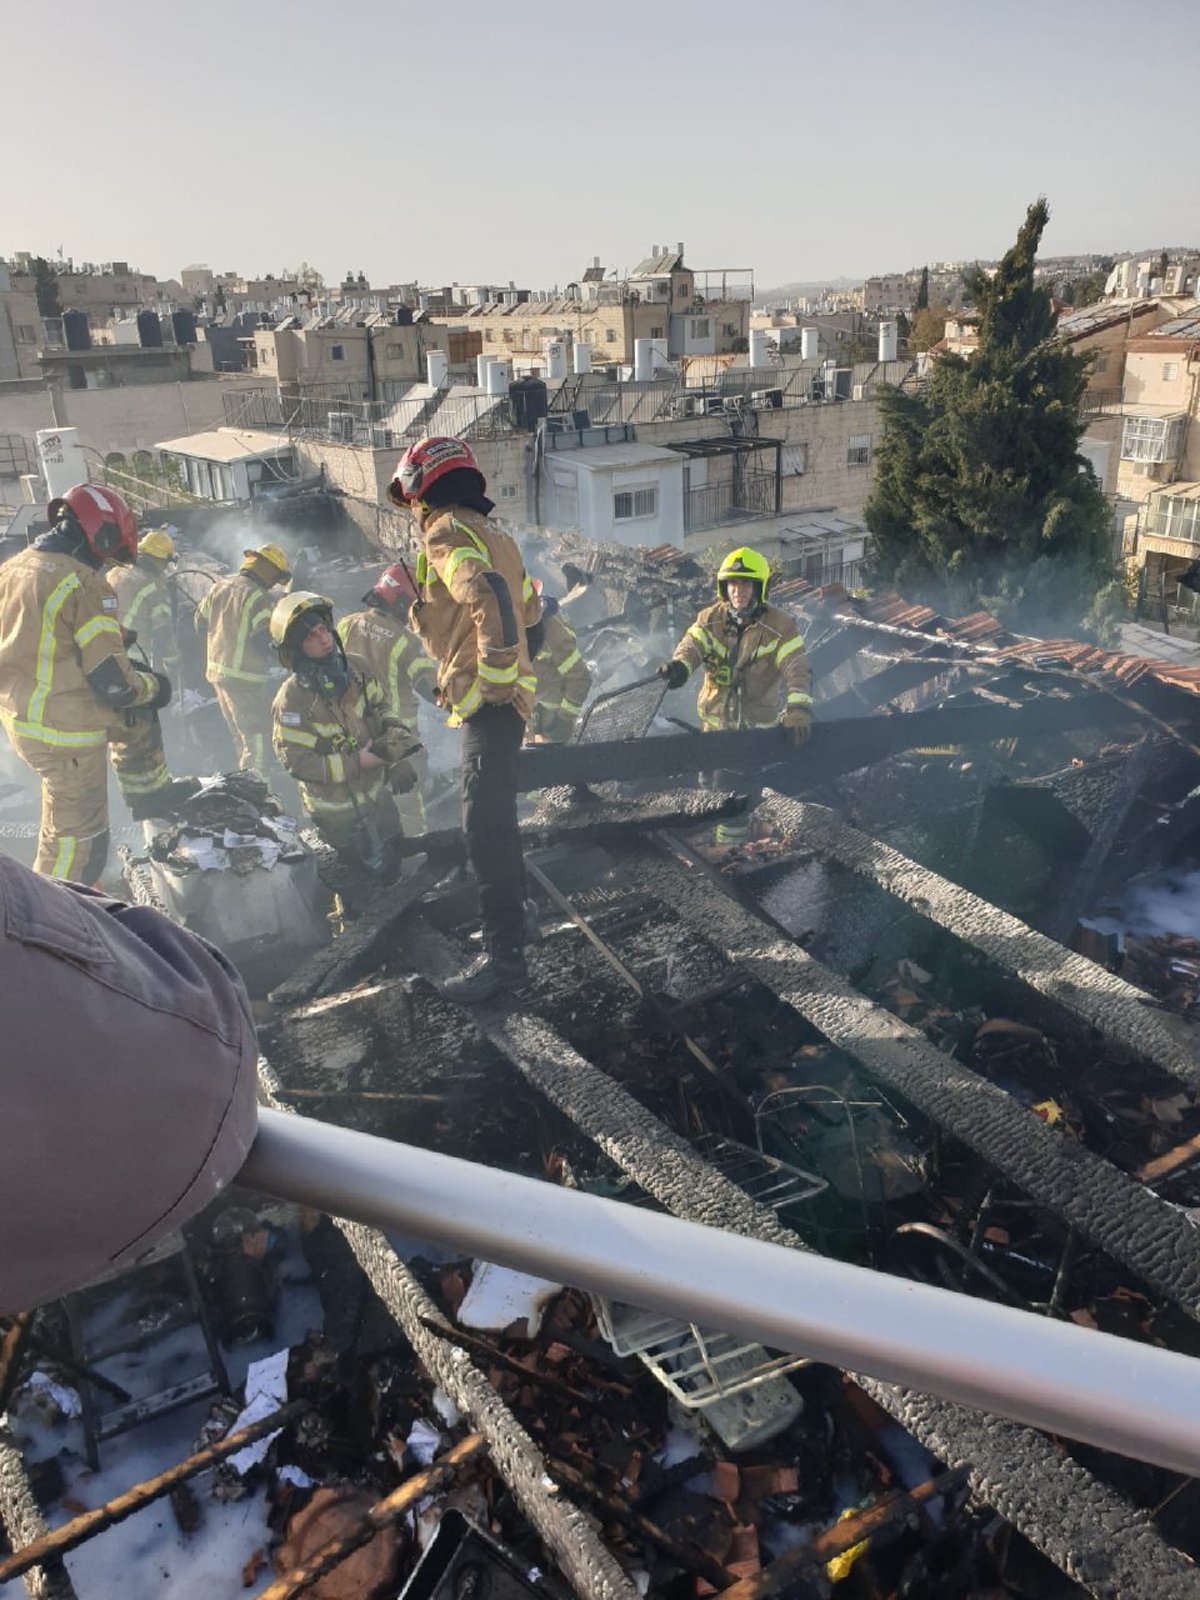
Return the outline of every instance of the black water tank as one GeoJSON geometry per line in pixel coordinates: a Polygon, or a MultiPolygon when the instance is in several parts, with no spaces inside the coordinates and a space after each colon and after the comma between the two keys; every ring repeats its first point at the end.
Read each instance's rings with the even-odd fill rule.
{"type": "Polygon", "coordinates": [[[548,410],[548,385],[541,379],[530,377],[513,381],[509,386],[509,396],[512,407],[514,425],[520,430],[534,432],[541,418],[546,417],[548,410]]]}
{"type": "Polygon", "coordinates": [[[176,345],[191,345],[197,343],[196,322],[194,313],[190,310],[182,309],[171,312],[171,324],[173,329],[176,345]]]}
{"type": "Polygon", "coordinates": [[[407,306],[401,306],[397,308],[395,315],[395,322],[397,326],[411,326],[413,323],[413,313],[411,308],[407,306]]]}
{"type": "Polygon", "coordinates": [[[158,314],[150,310],[143,310],[137,313],[137,325],[140,345],[144,348],[161,348],[163,344],[162,330],[158,314]]]}
{"type": "Polygon", "coordinates": [[[68,350],[86,350],[91,348],[92,343],[87,314],[79,310],[67,310],[62,317],[64,339],[68,350]]]}

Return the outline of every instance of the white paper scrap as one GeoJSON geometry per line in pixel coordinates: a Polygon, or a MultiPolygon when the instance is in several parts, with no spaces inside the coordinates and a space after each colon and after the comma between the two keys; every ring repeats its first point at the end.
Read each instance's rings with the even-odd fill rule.
{"type": "MultiPolygon", "coordinates": [[[[287,1398],[287,1368],[289,1352],[287,1347],[250,1365],[246,1380],[246,1405],[230,1429],[231,1434],[264,1418],[284,1404],[287,1398]]],[[[271,1443],[282,1430],[276,1430],[226,1459],[240,1476],[263,1460],[271,1443]]]]}

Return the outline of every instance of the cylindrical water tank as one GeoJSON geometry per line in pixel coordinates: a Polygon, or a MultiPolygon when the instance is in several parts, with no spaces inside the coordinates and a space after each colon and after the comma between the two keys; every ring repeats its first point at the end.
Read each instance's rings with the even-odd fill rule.
{"type": "Polygon", "coordinates": [[[162,328],[157,313],[148,309],[138,312],[137,319],[139,342],[143,348],[161,348],[163,344],[162,328]]]}
{"type": "Polygon", "coordinates": [[[562,340],[552,340],[546,342],[543,347],[547,382],[560,382],[566,378],[568,372],[566,346],[562,340]]]}
{"type": "Polygon", "coordinates": [[[590,374],[592,370],[592,350],[590,345],[580,339],[573,344],[573,370],[576,375],[590,374]]]}
{"type": "Polygon", "coordinates": [[[435,390],[447,387],[449,362],[447,352],[440,350],[431,350],[426,353],[427,381],[435,390]]]}
{"type": "Polygon", "coordinates": [[[35,434],[35,443],[48,495],[51,500],[65,493],[70,487],[88,481],[88,474],[78,429],[73,428],[39,430],[35,434]]]}
{"type": "Polygon", "coordinates": [[[79,310],[66,310],[62,318],[64,340],[68,350],[77,351],[90,349],[92,345],[90,329],[87,314],[79,310]]]}
{"type": "Polygon", "coordinates": [[[192,345],[197,343],[196,320],[193,312],[185,308],[171,312],[171,320],[175,341],[179,345],[192,345]]]}
{"type": "Polygon", "coordinates": [[[546,383],[539,379],[530,377],[513,382],[509,387],[509,394],[512,405],[514,423],[518,428],[531,432],[536,431],[538,422],[548,412],[548,396],[546,383]]]}
{"type": "Polygon", "coordinates": [[[815,360],[819,358],[819,330],[815,327],[802,327],[801,334],[801,356],[803,360],[815,360]]]}
{"type": "Polygon", "coordinates": [[[766,366],[768,362],[768,337],[766,329],[752,328],[749,333],[749,363],[752,368],[766,366]]]}
{"type": "Polygon", "coordinates": [[[139,346],[141,342],[137,322],[132,318],[120,318],[114,320],[111,326],[113,339],[113,343],[117,346],[139,346]]]}
{"type": "Polygon", "coordinates": [[[645,382],[652,380],[658,363],[657,358],[659,341],[646,338],[641,338],[634,341],[634,381],[645,382]]]}
{"type": "Polygon", "coordinates": [[[880,323],[878,335],[878,362],[883,363],[896,361],[898,356],[898,324],[894,321],[885,321],[880,323]]]}
{"type": "Polygon", "coordinates": [[[487,385],[487,368],[495,359],[491,354],[481,353],[476,356],[477,388],[486,389],[487,385]]]}
{"type": "Polygon", "coordinates": [[[491,358],[486,369],[484,387],[488,396],[503,396],[509,392],[509,386],[512,380],[512,368],[510,362],[496,358],[491,358]]]}

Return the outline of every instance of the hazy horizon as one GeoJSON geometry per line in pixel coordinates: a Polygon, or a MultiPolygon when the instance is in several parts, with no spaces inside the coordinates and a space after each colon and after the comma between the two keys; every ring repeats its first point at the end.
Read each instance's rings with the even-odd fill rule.
{"type": "Polygon", "coordinates": [[[1190,154],[1197,133],[1186,80],[1169,55],[1174,24],[1190,33],[1195,8],[1169,0],[1132,28],[1115,0],[1068,0],[1049,11],[1026,0],[917,0],[904,10],[873,0],[842,14],[801,1],[765,0],[744,21],[707,0],[679,9],[616,1],[586,16],[545,0],[511,0],[503,7],[407,0],[398,9],[369,0],[345,17],[311,0],[298,0],[286,14],[212,0],[200,19],[139,0],[59,0],[51,33],[42,11],[8,15],[0,25],[7,60],[35,65],[7,83],[8,125],[30,135],[9,145],[0,211],[0,257],[22,250],[92,261],[119,259],[166,279],[193,263],[258,276],[309,261],[332,283],[361,268],[375,284],[509,281],[536,289],[573,280],[597,253],[607,267],[628,271],[654,243],[684,241],[693,268],[750,267],[763,288],[901,270],[929,261],[998,257],[1011,243],[1029,202],[1044,192],[1052,208],[1043,254],[1119,253],[1170,244],[1190,233],[1200,189],[1190,154]]]}

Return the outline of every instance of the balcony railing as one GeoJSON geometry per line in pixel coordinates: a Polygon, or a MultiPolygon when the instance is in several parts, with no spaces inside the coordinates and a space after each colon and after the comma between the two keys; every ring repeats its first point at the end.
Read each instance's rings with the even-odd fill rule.
{"type": "Polygon", "coordinates": [[[774,472],[745,472],[739,483],[732,480],[686,491],[684,507],[684,532],[693,532],[746,520],[773,515],[776,510],[777,480],[774,472]]]}

